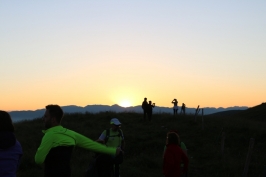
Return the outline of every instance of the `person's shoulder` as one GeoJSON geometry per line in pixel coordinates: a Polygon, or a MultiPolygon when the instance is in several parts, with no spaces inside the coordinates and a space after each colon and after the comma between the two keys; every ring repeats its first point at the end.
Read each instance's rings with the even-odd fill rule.
{"type": "Polygon", "coordinates": [[[19,141],[17,140],[16,139],[16,144],[15,145],[17,150],[21,153],[22,153],[22,147],[19,141]]]}
{"type": "Polygon", "coordinates": [[[17,146],[21,146],[21,144],[16,138],[16,144],[17,146]]]}
{"type": "Polygon", "coordinates": [[[180,145],[181,149],[186,150],[186,146],[184,142],[181,142],[180,145]]]}

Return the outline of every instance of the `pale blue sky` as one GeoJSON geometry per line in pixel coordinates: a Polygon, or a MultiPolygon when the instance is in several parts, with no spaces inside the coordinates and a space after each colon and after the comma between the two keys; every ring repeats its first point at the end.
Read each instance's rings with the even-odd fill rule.
{"type": "Polygon", "coordinates": [[[266,1],[232,1],[227,0],[223,1],[143,1],[136,0],[120,1],[57,1],[7,1],[0,1],[0,81],[1,85],[0,90],[1,95],[0,108],[8,110],[33,109],[41,108],[50,103],[65,105],[73,104],[83,106],[90,104],[102,104],[111,105],[129,101],[131,105],[139,105],[145,96],[152,100],[160,106],[171,106],[172,98],[178,98],[180,105],[183,101],[190,107],[195,107],[199,104],[203,106],[216,107],[241,106],[254,106],[264,101],[266,97],[266,49],[266,1]]]}

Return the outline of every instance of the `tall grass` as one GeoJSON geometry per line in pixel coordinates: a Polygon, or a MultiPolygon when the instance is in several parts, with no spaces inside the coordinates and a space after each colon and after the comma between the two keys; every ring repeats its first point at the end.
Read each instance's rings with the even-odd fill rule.
{"type": "MultiPolygon", "coordinates": [[[[170,129],[174,129],[178,130],[182,141],[185,143],[188,149],[189,165],[189,170],[188,175],[191,177],[209,176],[238,177],[242,176],[249,145],[250,137],[255,138],[255,143],[249,169],[248,175],[258,177],[262,174],[266,164],[266,140],[265,123],[239,117],[226,117],[222,118],[214,117],[204,117],[205,129],[202,131],[200,116],[195,124],[193,115],[182,116],[180,115],[175,116],[168,114],[154,114],[151,122],[142,120],[142,114],[126,112],[125,113],[103,112],[97,114],[86,113],[82,114],[77,113],[73,114],[66,114],[63,120],[62,125],[67,128],[80,133],[94,140],[98,138],[102,131],[110,127],[109,123],[110,119],[116,117],[122,122],[122,128],[126,141],[125,158],[121,168],[121,176],[124,177],[162,177],[162,154],[165,143],[166,134],[170,129]],[[221,155],[221,132],[224,131],[226,136],[224,153],[221,155]]],[[[24,121],[15,124],[17,139],[21,142],[24,152],[21,164],[18,173],[18,177],[38,177],[43,175],[43,168],[34,163],[34,156],[43,135],[41,131],[43,128],[43,123],[41,119],[36,119],[31,121],[24,121]]],[[[82,177],[92,158],[94,153],[87,150],[76,147],[73,153],[72,160],[72,177],[82,177]]]]}

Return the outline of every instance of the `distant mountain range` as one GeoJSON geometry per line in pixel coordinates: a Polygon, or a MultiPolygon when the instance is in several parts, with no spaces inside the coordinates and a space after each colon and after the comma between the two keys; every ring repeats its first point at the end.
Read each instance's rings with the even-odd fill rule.
{"type": "MultiPolygon", "coordinates": [[[[64,113],[86,113],[84,112],[96,113],[108,111],[117,112],[133,112],[142,113],[142,109],[140,105],[138,106],[134,106],[125,108],[116,104],[111,106],[107,105],[88,105],[84,107],[76,106],[77,105],[62,106],[64,113]]],[[[16,122],[23,120],[31,120],[36,118],[40,118],[44,115],[45,109],[40,109],[33,111],[29,110],[25,111],[13,111],[9,112],[11,116],[13,121],[16,122]]],[[[243,107],[236,106],[232,107],[224,108],[221,107],[217,108],[207,107],[203,108],[204,115],[213,114],[219,112],[237,110],[245,110],[249,108],[247,107],[243,107]]],[[[172,107],[154,107],[153,112],[154,113],[172,113],[173,111],[172,107]]],[[[195,114],[196,108],[186,108],[186,114],[195,114]]],[[[182,110],[178,109],[179,113],[182,110]]]]}

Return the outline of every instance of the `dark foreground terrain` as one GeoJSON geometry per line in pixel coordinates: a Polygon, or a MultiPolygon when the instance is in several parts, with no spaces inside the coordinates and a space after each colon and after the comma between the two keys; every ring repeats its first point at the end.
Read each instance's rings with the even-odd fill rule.
{"type": "MultiPolygon", "coordinates": [[[[122,122],[122,129],[124,133],[126,141],[126,146],[124,163],[121,166],[121,177],[162,177],[162,154],[165,143],[167,130],[174,129],[179,131],[181,139],[186,145],[188,149],[189,165],[188,177],[215,177],[213,176],[222,177],[242,177],[249,148],[250,138],[254,138],[255,141],[249,165],[248,172],[249,177],[257,177],[265,175],[266,165],[266,133],[265,129],[266,119],[265,115],[266,109],[265,103],[235,114],[215,116],[198,116],[196,122],[194,120],[194,115],[180,115],[174,116],[170,114],[154,114],[151,122],[142,120],[142,114],[126,112],[125,113],[103,112],[96,114],[85,113],[66,114],[63,120],[62,125],[67,128],[74,130],[94,140],[96,140],[104,129],[109,128],[109,119],[116,117],[122,122]],[[222,145],[223,134],[224,136],[224,148],[222,145]]],[[[43,123],[41,119],[36,119],[31,121],[24,121],[15,124],[17,139],[21,142],[24,153],[18,174],[17,172],[18,177],[38,177],[43,175],[43,170],[41,166],[37,166],[34,162],[34,156],[43,135],[41,131],[43,128],[43,123]]],[[[95,153],[79,148],[75,148],[72,159],[72,177],[82,177],[92,158],[95,153]]]]}

